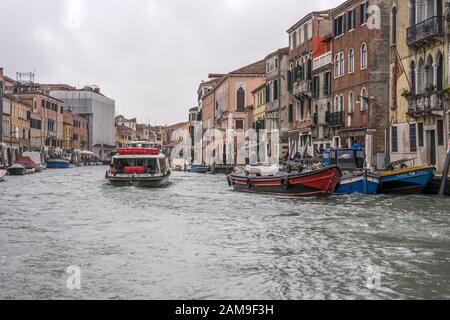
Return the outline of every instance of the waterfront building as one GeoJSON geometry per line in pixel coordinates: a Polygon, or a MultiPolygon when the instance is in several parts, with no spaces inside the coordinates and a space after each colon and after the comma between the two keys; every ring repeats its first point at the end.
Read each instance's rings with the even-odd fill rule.
{"type": "Polygon", "coordinates": [[[73,114],[73,145],[75,150],[79,150],[86,151],[88,148],[90,144],[89,143],[89,134],[88,129],[89,125],[88,120],[82,116],[75,114],[73,114]]]}
{"type": "Polygon", "coordinates": [[[198,107],[194,107],[189,110],[189,130],[191,142],[191,155],[190,162],[200,165],[203,163],[203,157],[202,153],[203,151],[202,146],[202,142],[201,140],[203,136],[202,133],[202,129],[200,132],[201,136],[196,137],[199,133],[195,131],[200,129],[196,127],[201,125],[202,118],[202,114],[198,107]],[[196,145],[196,139],[200,139],[200,145],[196,145]]]}
{"type": "Polygon", "coordinates": [[[87,149],[94,152],[95,156],[102,160],[109,159],[116,147],[115,134],[115,101],[102,94],[99,87],[94,86],[85,86],[82,90],[66,88],[65,90],[52,90],[50,93],[51,96],[61,100],[74,113],[82,116],[88,120],[88,131],[89,135],[87,149]]]}
{"type": "Polygon", "coordinates": [[[30,116],[30,151],[38,152],[42,152],[44,144],[44,140],[42,130],[43,126],[42,125],[42,115],[40,114],[36,111],[31,111],[30,116]]]}
{"type": "Polygon", "coordinates": [[[313,46],[312,87],[312,101],[313,115],[311,131],[314,155],[321,150],[330,148],[332,144],[331,138],[333,133],[333,129],[336,124],[331,113],[333,109],[333,100],[331,90],[333,70],[332,45],[333,41],[332,34],[317,35],[316,40],[313,46]]]}
{"type": "Polygon", "coordinates": [[[266,57],[266,96],[264,96],[266,113],[266,122],[265,127],[269,132],[269,140],[271,140],[270,130],[279,130],[280,148],[280,155],[287,151],[288,151],[288,133],[289,129],[288,112],[289,98],[287,74],[289,67],[289,48],[288,47],[277,50],[266,57]]]}
{"type": "Polygon", "coordinates": [[[313,55],[316,50],[322,50],[321,40],[332,31],[331,15],[329,11],[310,12],[287,31],[289,35],[289,70],[287,73],[289,97],[288,116],[288,121],[290,125],[289,136],[289,152],[291,155],[298,152],[305,156],[313,156],[312,141],[312,132],[314,116],[314,112],[312,104],[313,90],[313,55]]]}
{"type": "Polygon", "coordinates": [[[253,127],[257,132],[261,129],[266,129],[266,108],[267,94],[269,91],[265,83],[252,91],[253,97],[253,127]]]}
{"type": "Polygon", "coordinates": [[[73,150],[75,149],[74,142],[74,135],[73,131],[74,127],[74,120],[73,113],[69,110],[64,110],[63,117],[63,146],[64,150],[73,150]]]}
{"type": "Polygon", "coordinates": [[[120,148],[124,148],[129,146],[130,142],[137,141],[137,118],[131,119],[126,119],[123,115],[119,115],[115,117],[116,141],[116,146],[120,148]]]}
{"type": "MultiPolygon", "coordinates": [[[[60,154],[63,150],[63,122],[64,102],[46,94],[46,93],[37,90],[37,88],[29,86],[23,86],[19,85],[19,86],[12,95],[26,102],[32,106],[30,111],[37,113],[41,116],[41,139],[44,150],[49,155],[60,154]]],[[[38,139],[37,134],[33,138],[38,139]]]]}
{"type": "Polygon", "coordinates": [[[333,140],[333,146],[350,147],[355,143],[364,146],[367,156],[367,160],[372,166],[380,169],[384,167],[386,160],[386,144],[388,121],[389,95],[389,59],[390,51],[389,34],[390,28],[389,5],[387,1],[381,0],[349,0],[332,10],[333,28],[333,57],[334,65],[333,69],[332,92],[334,99],[333,118],[329,121],[336,127],[340,127],[337,135],[333,140]]]}
{"type": "Polygon", "coordinates": [[[398,1],[391,0],[389,9],[391,22],[391,34],[390,41],[391,55],[390,125],[390,137],[389,141],[391,161],[407,158],[416,158],[415,165],[422,165],[431,164],[436,166],[438,173],[442,173],[447,149],[447,142],[449,130],[448,100],[449,96],[449,21],[445,17],[449,8],[448,1],[440,0],[425,1],[421,0],[398,1]]]}
{"type": "MultiPolygon", "coordinates": [[[[172,150],[182,141],[188,141],[189,137],[190,122],[182,122],[169,126],[163,127],[161,131],[162,135],[162,144],[163,152],[169,157],[171,157],[172,150]]],[[[185,155],[180,155],[183,156],[185,155]]]]}
{"type": "Polygon", "coordinates": [[[150,142],[150,126],[145,124],[136,124],[136,140],[139,141],[143,141],[150,142]]]}

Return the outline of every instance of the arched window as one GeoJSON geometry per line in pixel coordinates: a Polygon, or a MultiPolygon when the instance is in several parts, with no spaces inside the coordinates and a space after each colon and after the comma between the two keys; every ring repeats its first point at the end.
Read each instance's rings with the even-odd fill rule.
{"type": "Polygon", "coordinates": [[[339,111],[339,96],[336,96],[335,99],[334,111],[337,112],[339,111]]]}
{"type": "Polygon", "coordinates": [[[354,72],[355,57],[354,53],[354,49],[352,48],[350,48],[349,51],[349,71],[347,72],[352,73],[354,72]]]}
{"type": "Polygon", "coordinates": [[[340,112],[344,111],[344,96],[341,94],[339,98],[339,107],[338,112],[340,112]]]}
{"type": "Polygon", "coordinates": [[[339,55],[340,65],[340,72],[341,72],[340,74],[341,76],[344,75],[344,54],[342,51],[339,55]]]}
{"type": "Polygon", "coordinates": [[[424,89],[428,91],[434,91],[434,74],[433,59],[431,55],[432,54],[430,54],[427,59],[425,69],[425,87],[424,89]]]}
{"type": "Polygon", "coordinates": [[[411,93],[414,94],[416,93],[416,68],[415,61],[411,61],[410,65],[410,69],[411,89],[411,93]]]}
{"type": "Polygon", "coordinates": [[[391,42],[392,44],[396,44],[397,40],[397,8],[395,7],[392,8],[391,17],[391,42]]]}
{"type": "Polygon", "coordinates": [[[420,93],[423,92],[426,86],[426,82],[424,80],[424,62],[423,58],[420,58],[417,66],[417,70],[416,74],[417,74],[416,78],[417,86],[418,89],[416,93],[420,93]]]}
{"type": "Polygon", "coordinates": [[[241,86],[237,91],[237,105],[236,110],[241,112],[245,111],[245,91],[241,86]]]}
{"type": "Polygon", "coordinates": [[[335,62],[334,66],[335,72],[335,77],[339,77],[340,76],[339,65],[339,57],[338,53],[335,57],[335,62]]]}
{"type": "Polygon", "coordinates": [[[361,111],[367,111],[368,109],[368,104],[367,100],[368,96],[367,89],[365,88],[364,87],[361,91],[360,103],[361,107],[361,111]]]}
{"type": "Polygon", "coordinates": [[[355,106],[354,93],[352,92],[349,93],[348,111],[350,114],[354,113],[354,104],[355,106]]]}
{"type": "Polygon", "coordinates": [[[367,67],[367,44],[365,43],[363,43],[361,47],[361,70],[366,69],[367,67]]]}
{"type": "Polygon", "coordinates": [[[439,92],[440,91],[443,89],[444,81],[444,62],[443,57],[441,52],[439,52],[436,59],[437,67],[437,79],[436,88],[439,92]]]}

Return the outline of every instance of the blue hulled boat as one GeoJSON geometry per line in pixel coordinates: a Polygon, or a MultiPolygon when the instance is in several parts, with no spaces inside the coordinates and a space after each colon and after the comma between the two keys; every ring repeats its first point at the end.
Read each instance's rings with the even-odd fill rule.
{"type": "Polygon", "coordinates": [[[47,161],[47,169],[66,169],[71,167],[70,163],[68,160],[64,159],[59,159],[55,158],[47,161]]]}
{"type": "Polygon", "coordinates": [[[192,173],[206,173],[211,169],[207,166],[199,165],[191,164],[193,165],[188,166],[186,171],[192,173]]]}
{"type": "Polygon", "coordinates": [[[355,145],[351,148],[347,148],[326,150],[323,153],[322,164],[327,166],[332,165],[336,165],[343,171],[343,175],[338,185],[334,191],[335,194],[351,194],[355,193],[372,194],[376,194],[378,191],[380,181],[378,175],[370,172],[364,168],[365,160],[365,154],[360,145],[355,145]]]}
{"type": "Polygon", "coordinates": [[[432,180],[435,174],[435,168],[432,166],[418,166],[416,167],[408,167],[395,170],[379,172],[380,180],[380,193],[421,193],[432,180]]]}

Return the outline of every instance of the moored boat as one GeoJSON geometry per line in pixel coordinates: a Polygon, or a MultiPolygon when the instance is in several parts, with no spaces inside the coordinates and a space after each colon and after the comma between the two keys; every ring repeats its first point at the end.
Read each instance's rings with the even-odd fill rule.
{"type": "Polygon", "coordinates": [[[26,169],[25,172],[27,174],[32,174],[36,173],[36,165],[34,161],[29,157],[23,156],[16,161],[16,164],[22,165],[26,169]]]}
{"type": "Polygon", "coordinates": [[[367,168],[365,168],[365,154],[360,145],[355,145],[350,148],[345,148],[325,150],[323,154],[324,155],[321,161],[323,165],[337,165],[342,170],[343,175],[338,185],[334,191],[337,194],[351,194],[355,193],[372,194],[376,194],[378,191],[380,180],[378,175],[367,168]]]}
{"type": "Polygon", "coordinates": [[[66,169],[71,167],[70,163],[68,160],[60,158],[52,158],[47,161],[47,169],[66,169]]]}
{"type": "Polygon", "coordinates": [[[435,168],[432,166],[418,166],[414,167],[409,167],[379,172],[380,180],[380,193],[418,193],[423,192],[425,188],[432,180],[435,174],[435,168]]]}
{"type": "Polygon", "coordinates": [[[23,165],[16,163],[7,169],[8,173],[8,175],[13,176],[18,176],[25,175],[26,173],[26,169],[23,165]]]}
{"type": "Polygon", "coordinates": [[[336,165],[306,172],[288,174],[280,172],[273,175],[262,175],[243,173],[233,173],[227,177],[230,185],[237,191],[260,193],[288,195],[299,196],[310,196],[327,194],[331,194],[337,185],[342,175],[341,171],[336,165]]]}
{"type": "Polygon", "coordinates": [[[355,193],[372,194],[376,194],[378,191],[380,180],[376,174],[365,171],[366,172],[357,172],[347,173],[343,175],[338,185],[334,191],[334,193],[339,194],[351,194],[355,193]]]}
{"type": "Polygon", "coordinates": [[[112,186],[129,186],[153,188],[162,187],[168,184],[170,175],[171,173],[166,156],[159,151],[159,149],[153,148],[121,148],[117,150],[117,154],[112,158],[111,169],[107,171],[106,178],[112,186]]]}
{"type": "Polygon", "coordinates": [[[206,173],[211,169],[207,166],[201,165],[197,165],[193,164],[189,166],[188,166],[186,170],[187,172],[194,173],[206,173]]]}

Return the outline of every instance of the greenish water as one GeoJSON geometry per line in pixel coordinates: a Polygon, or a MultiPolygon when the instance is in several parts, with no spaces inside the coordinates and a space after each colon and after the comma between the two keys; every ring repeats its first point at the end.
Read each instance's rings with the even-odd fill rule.
{"type": "Polygon", "coordinates": [[[130,188],[115,188],[106,184],[104,176],[107,167],[88,167],[57,171],[47,171],[41,174],[21,177],[8,177],[6,182],[0,184],[0,298],[11,299],[307,299],[450,299],[450,199],[427,196],[350,196],[298,199],[236,193],[229,189],[225,176],[174,173],[168,188],[154,190],[130,188]],[[69,290],[65,284],[69,276],[65,271],[70,265],[81,268],[81,290],[69,290]]]}

